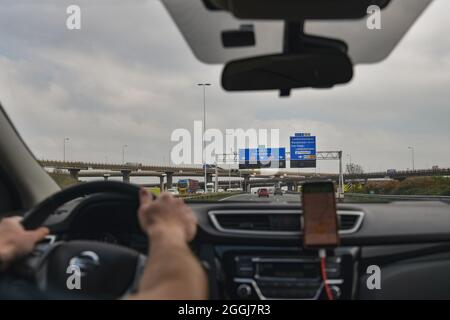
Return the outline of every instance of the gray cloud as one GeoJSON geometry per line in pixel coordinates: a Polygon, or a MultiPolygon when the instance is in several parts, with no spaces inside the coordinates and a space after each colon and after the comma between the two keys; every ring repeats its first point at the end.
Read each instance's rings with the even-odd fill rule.
{"type": "MultiPolygon", "coordinates": [[[[208,80],[214,85],[208,89],[208,127],[224,128],[275,128],[281,130],[282,144],[288,145],[288,136],[299,131],[312,132],[318,136],[319,149],[342,149],[367,169],[405,168],[410,165],[408,145],[416,146],[417,166],[422,167],[434,165],[450,166],[450,151],[448,147],[450,110],[450,38],[442,33],[450,27],[447,17],[450,7],[449,1],[436,0],[425,13],[388,59],[379,65],[357,66],[354,80],[350,84],[329,90],[298,90],[288,99],[280,99],[275,92],[253,93],[225,93],[220,86],[221,66],[205,65],[197,61],[158,0],[128,2],[103,0],[98,2],[78,1],[82,9],[83,24],[81,31],[68,31],[65,27],[65,7],[73,1],[33,1],[3,1],[0,12],[0,99],[21,133],[37,156],[41,158],[62,158],[62,138],[69,137],[68,158],[74,160],[108,161],[121,162],[121,145],[128,144],[127,159],[134,162],[152,163],[166,161],[171,147],[170,134],[176,128],[192,129],[194,120],[202,119],[202,93],[195,83],[208,80]]],[[[337,163],[319,163],[321,171],[337,170],[337,163]]]]}

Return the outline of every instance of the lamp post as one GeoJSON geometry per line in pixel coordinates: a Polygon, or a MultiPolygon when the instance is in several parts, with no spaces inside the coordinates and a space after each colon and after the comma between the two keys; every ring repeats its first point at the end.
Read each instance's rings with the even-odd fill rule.
{"type": "MultiPolygon", "coordinates": [[[[231,189],[231,163],[232,162],[228,163],[229,174],[228,181],[228,189],[231,189]]],[[[230,146],[230,158],[233,157],[234,153],[233,152],[233,147],[230,146]]],[[[228,138],[227,137],[229,136],[233,137],[233,134],[231,134],[227,132],[226,134],[226,142],[228,142],[228,138]]],[[[225,151],[225,157],[224,159],[226,163],[228,157],[225,151]]],[[[233,140],[233,144],[234,146],[234,142],[233,140]]],[[[233,164],[235,159],[233,160],[233,164]]]]}
{"type": "Polygon", "coordinates": [[[65,163],[66,159],[66,142],[70,140],[68,137],[65,137],[63,140],[63,160],[65,163]]]}
{"type": "Polygon", "coordinates": [[[341,151],[338,152],[339,162],[339,178],[338,180],[339,184],[338,191],[338,195],[339,199],[343,199],[344,195],[344,175],[343,171],[342,160],[343,152],[341,151]]]}
{"type": "Polygon", "coordinates": [[[207,192],[207,173],[205,151],[205,141],[206,121],[206,87],[212,85],[209,83],[198,83],[198,87],[199,86],[203,87],[203,128],[202,149],[202,159],[204,170],[204,187],[205,195],[207,192]]]}
{"type": "MultiPolygon", "coordinates": [[[[231,189],[231,163],[228,164],[229,168],[229,189],[231,189]]],[[[231,154],[233,154],[233,151],[231,147],[230,151],[231,149],[231,154]]]]}
{"type": "Polygon", "coordinates": [[[129,147],[128,146],[127,144],[123,145],[122,146],[122,164],[125,164],[125,148],[129,147]]]}
{"type": "Polygon", "coordinates": [[[411,154],[412,168],[413,172],[415,169],[415,160],[414,147],[410,146],[407,148],[411,150],[411,154]]]}

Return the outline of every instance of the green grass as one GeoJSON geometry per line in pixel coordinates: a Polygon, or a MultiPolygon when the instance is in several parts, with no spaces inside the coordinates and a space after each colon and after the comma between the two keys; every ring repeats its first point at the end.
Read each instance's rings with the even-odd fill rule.
{"type": "Polygon", "coordinates": [[[360,191],[360,193],[372,194],[395,195],[418,195],[441,196],[450,196],[450,178],[444,177],[416,177],[412,178],[408,178],[402,181],[386,181],[368,182],[360,191]]]}
{"type": "Polygon", "coordinates": [[[367,196],[363,194],[355,196],[353,195],[346,194],[345,193],[343,202],[346,203],[389,203],[390,201],[386,199],[383,199],[368,195],[367,196]]]}
{"type": "Polygon", "coordinates": [[[60,172],[50,172],[49,174],[54,180],[61,188],[65,188],[74,184],[81,183],[78,180],[73,178],[73,177],[66,173],[60,172]]]}
{"type": "Polygon", "coordinates": [[[181,196],[184,199],[189,202],[198,201],[208,201],[213,202],[218,201],[227,197],[239,194],[242,192],[223,192],[221,193],[212,193],[195,195],[181,196]]]}

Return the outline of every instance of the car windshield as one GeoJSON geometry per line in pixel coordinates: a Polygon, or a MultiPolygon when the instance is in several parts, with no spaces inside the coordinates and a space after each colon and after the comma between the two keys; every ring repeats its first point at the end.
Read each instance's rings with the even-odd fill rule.
{"type": "MultiPolygon", "coordinates": [[[[307,21],[305,25],[261,20],[239,20],[227,11],[209,9],[202,0],[132,1],[106,0],[92,1],[38,0],[5,0],[0,6],[0,101],[25,142],[38,160],[61,187],[92,180],[118,180],[142,185],[156,194],[166,191],[189,201],[244,201],[297,202],[301,200],[302,183],[315,180],[334,182],[336,198],[347,202],[406,200],[440,200],[450,196],[450,150],[447,146],[450,135],[450,38],[445,34],[450,28],[450,2],[445,0],[394,0],[380,12],[374,11],[362,19],[339,21],[307,21]],[[249,73],[242,72],[240,59],[285,53],[289,26],[306,34],[335,39],[323,43],[331,48],[336,60],[350,63],[350,79],[344,79],[347,69],[340,63],[338,72],[331,72],[334,83],[315,83],[300,89],[282,86],[276,90],[252,90],[264,78],[260,75],[250,82],[249,73]]],[[[321,78],[332,60],[321,57],[313,79],[321,78]]],[[[297,66],[310,58],[305,56],[310,38],[305,37],[301,50],[296,52],[297,66]]]]}

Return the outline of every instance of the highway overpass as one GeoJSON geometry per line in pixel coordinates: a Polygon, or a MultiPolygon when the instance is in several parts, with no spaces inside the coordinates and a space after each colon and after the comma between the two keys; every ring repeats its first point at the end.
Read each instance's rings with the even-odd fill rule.
{"type": "MultiPolygon", "coordinates": [[[[173,184],[173,177],[204,177],[204,169],[200,166],[176,166],[132,164],[116,164],[73,161],[39,160],[40,164],[47,169],[67,170],[72,177],[76,179],[83,177],[102,177],[106,180],[112,177],[122,177],[124,182],[129,182],[131,177],[159,177],[160,181],[159,185],[167,188],[171,188],[173,184]]],[[[217,168],[217,173],[218,177],[228,177],[239,178],[246,189],[253,178],[266,178],[265,183],[273,183],[280,179],[291,179],[292,181],[302,181],[306,178],[319,177],[325,178],[331,175],[326,173],[319,174],[309,173],[295,173],[291,171],[283,170],[278,170],[274,173],[266,173],[271,169],[259,170],[229,170],[221,168],[217,168]]],[[[211,183],[216,172],[216,168],[207,168],[207,181],[211,183]]],[[[233,185],[237,186],[237,182],[233,185]]]]}
{"type": "MultiPolygon", "coordinates": [[[[122,177],[123,181],[129,182],[131,177],[159,177],[160,181],[158,185],[162,187],[171,188],[173,184],[173,177],[203,177],[204,171],[201,166],[148,165],[138,164],[117,164],[85,162],[76,162],[48,160],[39,160],[40,164],[47,169],[55,169],[66,170],[76,179],[83,177],[102,177],[106,180],[110,177],[122,177]]],[[[267,170],[229,170],[222,168],[217,168],[217,173],[218,177],[230,177],[235,179],[231,183],[232,187],[238,187],[242,185],[246,190],[250,187],[264,186],[278,184],[285,186],[292,190],[305,181],[310,180],[330,180],[338,182],[339,178],[339,174],[333,173],[321,173],[317,174],[308,172],[295,172],[281,169],[269,174],[267,170]]],[[[436,168],[425,170],[389,170],[389,172],[375,172],[352,174],[344,174],[343,178],[345,182],[352,181],[362,181],[366,182],[370,179],[379,179],[388,178],[398,180],[402,180],[409,177],[430,176],[450,176],[450,168],[436,168]]],[[[207,168],[207,181],[211,183],[216,172],[216,168],[207,168]]],[[[219,185],[228,186],[228,181],[218,181],[219,185]]]]}

